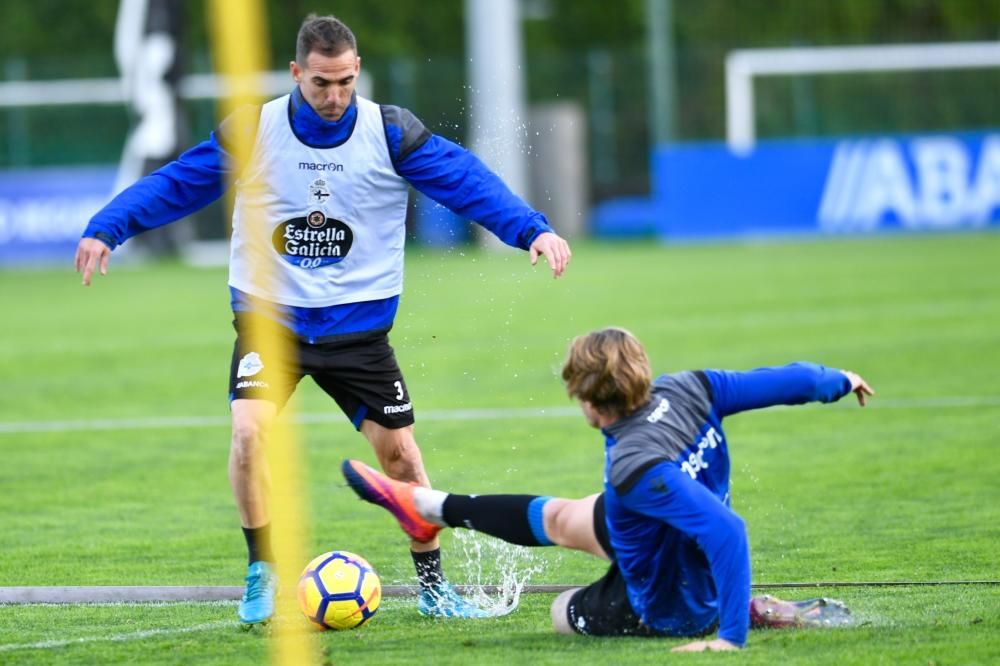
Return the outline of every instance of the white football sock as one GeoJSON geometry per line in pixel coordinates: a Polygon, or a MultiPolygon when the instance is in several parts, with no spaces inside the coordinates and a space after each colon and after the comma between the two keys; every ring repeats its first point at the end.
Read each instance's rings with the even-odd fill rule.
{"type": "Polygon", "coordinates": [[[424,487],[416,487],[414,490],[414,501],[415,507],[419,514],[426,520],[436,525],[444,527],[446,524],[443,519],[443,504],[449,493],[424,487]]]}

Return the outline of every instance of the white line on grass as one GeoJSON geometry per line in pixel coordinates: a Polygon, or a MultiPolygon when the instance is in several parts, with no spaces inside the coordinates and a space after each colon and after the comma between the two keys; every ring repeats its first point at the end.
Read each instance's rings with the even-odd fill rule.
{"type": "MultiPolygon", "coordinates": [[[[69,587],[0,587],[0,606],[19,604],[42,605],[73,605],[118,606],[163,605],[169,603],[196,603],[210,605],[233,605],[242,596],[243,588],[232,586],[91,586],[69,587]]],[[[836,588],[956,586],[999,586],[1000,580],[979,579],[975,580],[938,580],[850,581],[810,581],[754,583],[752,587],[756,590],[806,588],[836,588]]],[[[558,593],[577,588],[580,584],[535,584],[523,586],[524,594],[558,593]]],[[[420,587],[413,585],[388,585],[382,587],[382,598],[416,597],[420,587]]],[[[454,586],[461,595],[481,592],[496,594],[503,592],[503,588],[495,585],[458,585],[454,586]]]]}
{"type": "Polygon", "coordinates": [[[45,603],[49,604],[72,603],[94,603],[206,601],[218,601],[237,600],[242,597],[243,586],[43,586],[39,587],[25,586],[0,587],[0,603],[45,603]]]}
{"type": "MultiPolygon", "coordinates": [[[[196,428],[229,426],[230,420],[225,416],[175,416],[161,417],[50,421],[32,421],[0,423],[0,435],[45,432],[68,432],[106,430],[196,428]]],[[[418,421],[459,421],[578,417],[581,413],[576,406],[551,406],[536,408],[488,408],[445,410],[431,410],[418,412],[418,421]]],[[[1000,407],[1000,396],[941,396],[888,399],[872,398],[869,407],[879,409],[940,409],[982,407],[1000,407]]],[[[338,423],[346,419],[341,413],[332,411],[324,413],[311,413],[301,414],[296,417],[296,422],[302,424],[338,423]]]]}
{"type": "Polygon", "coordinates": [[[234,628],[239,624],[233,620],[211,622],[193,626],[170,629],[152,629],[107,636],[93,636],[70,639],[48,640],[33,643],[7,644],[0,645],[0,652],[7,652],[21,650],[40,650],[60,648],[74,645],[101,642],[122,642],[162,636],[185,634],[207,631],[230,627],[234,628]]]}
{"type": "MultiPolygon", "coordinates": [[[[16,586],[12,587],[0,587],[0,607],[5,604],[47,604],[51,605],[74,604],[152,604],[198,602],[218,604],[234,602],[240,599],[245,589],[241,586],[16,586]]],[[[419,587],[411,585],[384,585],[382,589],[382,598],[417,596],[419,587]]],[[[502,591],[495,586],[465,585],[457,584],[456,588],[461,594],[480,590],[495,593],[502,591]]],[[[524,589],[528,592],[563,592],[569,586],[527,585],[524,589]]]]}
{"type": "MultiPolygon", "coordinates": [[[[225,416],[177,416],[173,417],[155,417],[54,421],[33,421],[0,423],[0,434],[20,434],[34,432],[66,432],[96,430],[118,430],[217,427],[230,426],[230,419],[225,416]]],[[[576,416],[580,414],[579,409],[571,406],[536,408],[490,408],[447,410],[431,410],[417,413],[420,421],[449,421],[502,420],[518,418],[539,418],[576,416]]],[[[296,423],[311,424],[346,422],[342,413],[332,411],[327,413],[311,413],[299,414],[296,418],[296,423]]]]}

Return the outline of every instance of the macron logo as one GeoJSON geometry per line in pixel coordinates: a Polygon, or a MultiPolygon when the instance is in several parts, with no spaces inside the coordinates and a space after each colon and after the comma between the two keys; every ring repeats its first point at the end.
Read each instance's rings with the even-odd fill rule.
{"type": "Polygon", "coordinates": [[[298,162],[298,170],[319,171],[344,172],[344,165],[337,163],[322,163],[298,162]]]}
{"type": "Polygon", "coordinates": [[[646,417],[647,422],[654,423],[660,421],[670,408],[670,404],[668,400],[663,398],[653,412],[646,417]]]}
{"type": "Polygon", "coordinates": [[[704,458],[705,451],[710,449],[715,450],[722,442],[722,436],[711,426],[706,433],[696,444],[693,451],[689,454],[687,459],[681,463],[681,469],[689,475],[691,479],[695,479],[700,471],[708,468],[709,464],[704,458]]]}

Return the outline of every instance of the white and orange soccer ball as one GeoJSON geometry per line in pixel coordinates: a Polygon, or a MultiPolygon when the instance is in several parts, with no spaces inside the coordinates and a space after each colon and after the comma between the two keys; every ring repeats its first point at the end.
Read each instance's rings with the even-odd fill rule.
{"type": "Polygon", "coordinates": [[[318,556],[306,566],[300,577],[298,585],[298,598],[301,610],[317,628],[339,630],[352,629],[366,624],[378,609],[381,599],[381,583],[372,566],[362,557],[346,551],[332,551],[318,556]]]}

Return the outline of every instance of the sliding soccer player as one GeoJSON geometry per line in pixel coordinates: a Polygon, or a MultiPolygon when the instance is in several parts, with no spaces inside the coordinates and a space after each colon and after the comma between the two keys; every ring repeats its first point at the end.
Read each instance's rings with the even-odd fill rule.
{"type": "Polygon", "coordinates": [[[574,339],[562,372],[568,394],[579,401],[586,421],[605,435],[605,492],[576,500],[528,495],[461,496],[395,482],[357,461],[345,461],[341,470],[359,497],[389,509],[414,540],[432,539],[443,526],[472,528],[517,544],[529,546],[560,545],[588,552],[613,562],[605,576],[590,585],[561,593],[552,604],[552,619],[556,632],[605,636],[648,636],[705,637],[718,631],[716,638],[696,641],[674,648],[679,651],[732,650],[744,646],[750,626],[835,625],[850,617],[843,605],[818,599],[796,604],[765,597],[751,598],[750,556],[744,521],[730,508],[728,442],[721,424],[725,416],[771,406],[836,401],[853,391],[862,407],[873,390],[858,374],[804,362],[746,372],[707,370],[664,375],[653,381],[647,354],[637,339],[622,328],[608,328],[574,339]]]}

